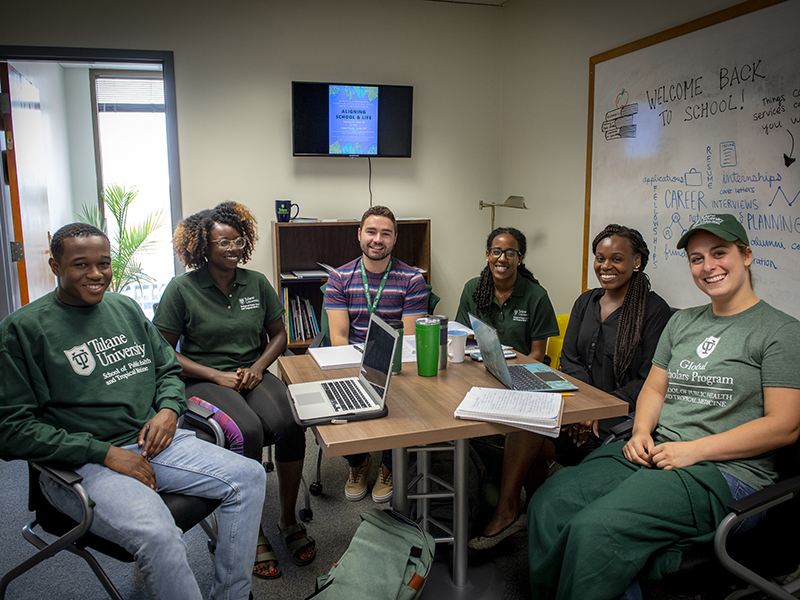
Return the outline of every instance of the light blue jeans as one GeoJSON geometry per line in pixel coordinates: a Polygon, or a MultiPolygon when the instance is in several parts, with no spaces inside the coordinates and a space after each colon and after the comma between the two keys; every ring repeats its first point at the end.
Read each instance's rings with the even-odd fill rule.
{"type": "MultiPolygon", "coordinates": [[[[754,488],[746,484],[740,480],[724,472],[721,472],[727,483],[731,492],[734,501],[741,499],[755,492],[754,488]]],[[[731,535],[744,532],[754,527],[765,515],[767,511],[763,511],[744,520],[738,523],[732,531],[731,535]]],[[[616,599],[618,600],[643,600],[642,592],[638,579],[635,578],[623,594],[616,599]]]]}
{"type": "MultiPolygon", "coordinates": [[[[215,559],[215,573],[210,595],[212,600],[248,600],[258,531],[265,495],[265,473],[262,464],[196,438],[193,432],[179,429],[170,446],[150,461],[155,472],[158,491],[222,499],[217,514],[219,533],[215,559]]],[[[195,600],[202,597],[186,557],[186,546],[170,512],[157,493],[134,478],[123,475],[101,465],[91,463],[75,469],[83,478],[82,484],[96,504],[91,531],[124,547],[136,558],[150,594],[154,598],[195,600]]],[[[76,520],[80,520],[80,504],[73,494],[44,476],[41,480],[43,491],[55,506],[76,520]]],[[[124,448],[139,453],[139,447],[135,444],[124,448]]]]}

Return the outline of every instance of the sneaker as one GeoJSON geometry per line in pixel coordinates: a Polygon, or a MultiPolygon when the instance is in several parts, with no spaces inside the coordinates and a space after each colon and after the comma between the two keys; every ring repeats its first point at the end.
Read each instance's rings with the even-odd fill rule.
{"type": "Polygon", "coordinates": [[[349,476],[345,486],[345,495],[347,500],[355,502],[364,498],[367,492],[366,479],[371,462],[371,458],[368,454],[367,457],[362,465],[350,468],[349,476]]]}
{"type": "Polygon", "coordinates": [[[381,464],[379,469],[378,478],[372,490],[372,498],[374,502],[379,503],[389,502],[393,495],[393,489],[392,472],[385,464],[381,464]]]}

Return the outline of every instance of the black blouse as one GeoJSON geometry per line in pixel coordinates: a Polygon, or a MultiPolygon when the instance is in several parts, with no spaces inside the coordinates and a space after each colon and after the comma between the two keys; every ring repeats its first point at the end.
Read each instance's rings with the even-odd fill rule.
{"type": "MultiPolygon", "coordinates": [[[[631,411],[635,409],[637,397],[650,370],[653,356],[662,331],[671,315],[671,310],[668,305],[659,295],[652,291],[648,295],[640,342],[631,362],[623,377],[620,388],[616,386],[613,369],[614,348],[621,311],[621,306],[601,322],[600,299],[606,291],[600,288],[584,292],[574,303],[564,339],[561,357],[561,371],[628,402],[631,411]]],[[[608,436],[610,428],[623,421],[623,417],[604,419],[600,423],[600,440],[608,436]]]]}

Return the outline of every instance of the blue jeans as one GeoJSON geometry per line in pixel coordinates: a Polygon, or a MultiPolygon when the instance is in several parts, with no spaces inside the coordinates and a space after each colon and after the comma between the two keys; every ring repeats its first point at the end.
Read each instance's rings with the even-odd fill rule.
{"type": "MultiPolygon", "coordinates": [[[[158,491],[222,499],[217,515],[219,532],[215,561],[215,573],[209,598],[216,600],[248,600],[258,529],[264,502],[265,474],[261,464],[214,445],[196,439],[193,432],[178,429],[170,446],[150,461],[155,472],[158,491]]],[[[83,479],[82,484],[96,504],[91,531],[124,547],[136,558],[150,594],[153,598],[198,599],[202,596],[186,558],[186,546],[170,512],[157,493],[134,478],[123,475],[99,464],[89,463],[75,470],[83,479]]],[[[80,504],[73,494],[45,477],[41,479],[43,491],[55,506],[76,520],[81,518],[80,504]]],[[[135,444],[124,448],[139,453],[139,447],[135,444]]]]}
{"type": "MultiPolygon", "coordinates": [[[[721,472],[729,487],[734,501],[741,499],[755,492],[754,488],[746,484],[734,477],[724,472],[721,472]]],[[[744,532],[754,527],[765,515],[767,511],[763,511],[744,520],[738,523],[732,531],[731,535],[744,532]]],[[[617,600],[643,600],[641,588],[639,584],[638,579],[634,579],[626,590],[617,600]]]]}

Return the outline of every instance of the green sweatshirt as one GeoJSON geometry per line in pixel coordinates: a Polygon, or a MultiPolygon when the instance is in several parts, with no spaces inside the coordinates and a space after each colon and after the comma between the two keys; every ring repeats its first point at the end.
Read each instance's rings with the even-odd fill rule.
{"type": "Polygon", "coordinates": [[[108,292],[101,303],[88,307],[76,307],[63,304],[52,292],[6,317],[0,325],[0,458],[40,461],[52,460],[74,465],[103,462],[110,445],[123,446],[135,443],[142,426],[163,408],[173,409],[180,416],[186,409],[183,384],[178,377],[181,371],[174,352],[131,298],[108,292]]]}

